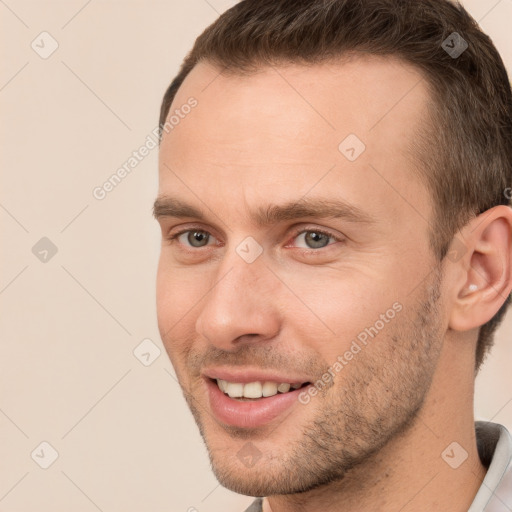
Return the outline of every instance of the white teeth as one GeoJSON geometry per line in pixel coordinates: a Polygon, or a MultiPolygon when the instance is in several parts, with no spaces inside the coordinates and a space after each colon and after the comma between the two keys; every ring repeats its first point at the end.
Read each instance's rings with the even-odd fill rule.
{"type": "Polygon", "coordinates": [[[226,386],[225,384],[227,394],[232,398],[239,398],[243,396],[244,390],[244,385],[240,383],[230,383],[226,382],[226,386]]]}
{"type": "Polygon", "coordinates": [[[278,387],[276,383],[272,382],[265,382],[262,387],[262,393],[263,397],[268,397],[276,395],[278,391],[278,387]]]}
{"type": "Polygon", "coordinates": [[[291,386],[287,383],[281,383],[277,388],[279,392],[284,393],[289,391],[291,386]]]}
{"type": "Polygon", "coordinates": [[[296,384],[282,383],[278,384],[274,382],[257,382],[259,381],[244,384],[242,383],[232,383],[221,379],[217,379],[217,385],[221,391],[227,394],[232,398],[246,398],[257,399],[263,397],[270,397],[276,395],[278,392],[283,393],[290,391],[290,389],[296,389],[300,388],[302,384],[296,384]]]}
{"type": "Polygon", "coordinates": [[[262,384],[259,382],[251,382],[253,383],[248,383],[244,385],[243,396],[247,398],[261,398],[262,396],[262,384]]]}

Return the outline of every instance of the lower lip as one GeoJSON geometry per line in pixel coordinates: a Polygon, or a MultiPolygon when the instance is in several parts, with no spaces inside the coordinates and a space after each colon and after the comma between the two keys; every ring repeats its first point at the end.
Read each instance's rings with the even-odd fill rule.
{"type": "Polygon", "coordinates": [[[219,389],[217,383],[207,378],[206,383],[208,389],[210,406],[215,417],[221,422],[230,426],[245,428],[254,428],[262,426],[270,422],[282,414],[298,402],[298,397],[300,393],[307,389],[307,387],[300,388],[296,390],[285,393],[279,393],[271,397],[264,397],[260,399],[252,401],[241,401],[231,398],[219,389]]]}

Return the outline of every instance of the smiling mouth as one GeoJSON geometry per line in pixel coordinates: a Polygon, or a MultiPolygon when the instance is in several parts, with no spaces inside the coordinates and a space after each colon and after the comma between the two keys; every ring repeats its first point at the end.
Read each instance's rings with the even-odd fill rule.
{"type": "Polygon", "coordinates": [[[218,375],[208,376],[205,380],[209,402],[209,406],[215,419],[223,426],[231,426],[239,428],[253,429],[263,427],[283,414],[288,410],[297,407],[300,394],[306,392],[302,389],[311,386],[311,382],[302,382],[298,380],[305,377],[288,377],[294,380],[290,382],[283,382],[287,377],[276,375],[272,376],[256,375],[250,371],[244,372],[237,375],[233,372],[219,370],[215,372],[232,380],[219,379],[218,375]],[[256,380],[259,376],[262,380],[256,380]]]}
{"type": "Polygon", "coordinates": [[[247,383],[230,382],[220,379],[209,379],[213,382],[215,382],[219,389],[227,396],[238,401],[256,401],[265,398],[274,396],[278,394],[285,394],[306,386],[310,384],[309,382],[299,383],[280,383],[269,381],[258,381],[247,383]]]}

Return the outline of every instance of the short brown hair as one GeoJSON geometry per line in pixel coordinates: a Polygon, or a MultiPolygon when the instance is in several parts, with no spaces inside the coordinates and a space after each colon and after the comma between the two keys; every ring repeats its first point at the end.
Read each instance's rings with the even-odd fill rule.
{"type": "MultiPolygon", "coordinates": [[[[180,85],[198,62],[207,61],[230,73],[248,73],[263,66],[289,62],[309,65],[335,59],[349,52],[382,56],[394,56],[413,66],[421,72],[430,90],[429,117],[413,139],[411,149],[417,161],[419,174],[433,197],[435,212],[430,229],[431,247],[440,260],[444,259],[458,230],[473,217],[497,205],[510,205],[505,191],[512,181],[512,94],[506,70],[501,57],[488,36],[481,31],[477,23],[459,3],[446,0],[243,0],[222,15],[198,37],[193,48],[164,95],[160,115],[160,129],[164,126],[171,104],[180,85]],[[444,50],[455,45],[453,33],[469,46],[457,57],[444,50]]],[[[504,315],[510,300],[508,295],[503,305],[492,319],[480,328],[476,354],[476,372],[480,367],[493,341],[493,335],[504,315]]]]}

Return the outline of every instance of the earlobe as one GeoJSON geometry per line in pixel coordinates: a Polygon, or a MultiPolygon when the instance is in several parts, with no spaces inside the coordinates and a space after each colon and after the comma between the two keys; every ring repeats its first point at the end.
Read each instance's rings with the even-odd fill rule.
{"type": "Polygon", "coordinates": [[[511,291],[512,287],[512,209],[507,206],[501,205],[488,210],[471,221],[461,231],[461,235],[467,250],[463,258],[456,262],[452,262],[454,272],[458,274],[459,289],[454,290],[453,300],[449,325],[452,329],[459,331],[467,331],[481,326],[487,322],[497,313],[511,291]]]}

